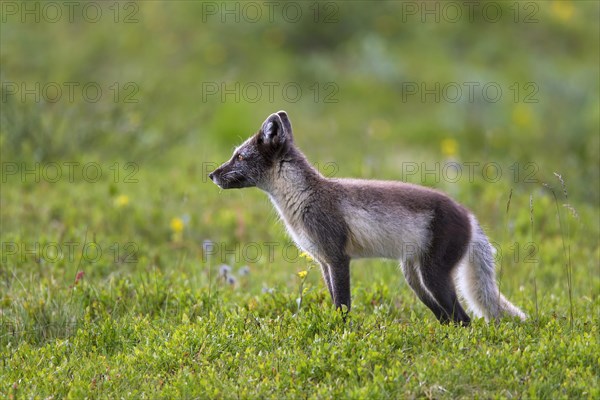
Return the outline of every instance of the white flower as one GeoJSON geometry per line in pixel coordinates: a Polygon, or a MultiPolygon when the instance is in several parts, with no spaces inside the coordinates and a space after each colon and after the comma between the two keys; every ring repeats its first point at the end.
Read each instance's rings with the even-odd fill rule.
{"type": "Polygon", "coordinates": [[[228,276],[226,279],[228,284],[233,286],[237,283],[237,279],[233,276],[228,276]]]}
{"type": "Polygon", "coordinates": [[[219,266],[219,276],[222,277],[227,278],[231,271],[231,267],[229,265],[223,264],[219,266]]]}
{"type": "Polygon", "coordinates": [[[238,274],[241,276],[244,276],[249,275],[250,271],[249,265],[248,267],[247,265],[242,267],[238,270],[238,274]]]}

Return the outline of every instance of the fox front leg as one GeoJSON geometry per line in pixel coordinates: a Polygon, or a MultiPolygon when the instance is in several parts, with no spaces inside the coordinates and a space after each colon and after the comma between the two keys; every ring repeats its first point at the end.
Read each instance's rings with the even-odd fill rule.
{"type": "Polygon", "coordinates": [[[345,321],[347,313],[351,310],[350,271],[349,266],[350,261],[348,257],[340,257],[339,259],[328,261],[331,283],[333,290],[333,299],[336,309],[341,310],[345,321]]]}
{"type": "Polygon", "coordinates": [[[334,301],[334,290],[332,285],[331,276],[329,269],[329,265],[325,262],[323,261],[319,261],[319,264],[322,272],[323,278],[326,284],[328,290],[331,297],[332,301],[334,301]]]}

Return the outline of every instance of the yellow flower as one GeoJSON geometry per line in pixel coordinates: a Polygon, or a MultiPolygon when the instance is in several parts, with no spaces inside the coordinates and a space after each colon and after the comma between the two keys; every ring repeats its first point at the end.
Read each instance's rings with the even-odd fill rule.
{"type": "Polygon", "coordinates": [[[306,259],[307,261],[312,262],[313,260],[313,259],[308,253],[304,252],[301,252],[299,256],[306,259]]]}
{"type": "Polygon", "coordinates": [[[182,219],[177,217],[175,217],[171,219],[170,223],[170,227],[173,232],[176,233],[182,232],[184,228],[184,223],[182,219]]]}
{"type": "Polygon", "coordinates": [[[130,200],[128,196],[126,195],[120,195],[116,197],[114,201],[114,205],[116,208],[120,208],[124,207],[128,205],[130,200]]]}
{"type": "Polygon", "coordinates": [[[140,113],[136,112],[135,112],[128,114],[129,123],[135,128],[139,127],[141,121],[141,117],[140,113]]]}
{"type": "Polygon", "coordinates": [[[302,279],[303,279],[307,276],[308,272],[305,270],[301,271],[296,274],[302,279]]]}
{"type": "Polygon", "coordinates": [[[570,1],[553,1],[551,8],[552,13],[558,18],[564,21],[571,19],[574,13],[574,7],[570,1]]]}
{"type": "Polygon", "coordinates": [[[527,128],[531,126],[533,118],[531,109],[527,106],[519,104],[513,109],[512,116],[512,120],[514,124],[521,128],[527,128]]]}
{"type": "Polygon", "coordinates": [[[257,300],[253,298],[248,301],[247,308],[250,310],[255,310],[257,308],[258,304],[257,300]]]}
{"type": "Polygon", "coordinates": [[[458,144],[456,140],[451,138],[446,138],[448,139],[443,139],[441,142],[441,150],[443,155],[447,157],[452,157],[456,155],[458,150],[458,144]]]}

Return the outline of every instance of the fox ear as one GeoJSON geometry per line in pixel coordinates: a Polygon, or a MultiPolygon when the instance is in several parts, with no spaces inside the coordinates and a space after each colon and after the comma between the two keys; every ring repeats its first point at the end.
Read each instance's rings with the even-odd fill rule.
{"type": "Polygon", "coordinates": [[[286,130],[286,134],[291,137],[292,135],[292,126],[287,114],[284,110],[281,110],[277,112],[277,114],[280,118],[283,124],[284,130],[286,130]]]}
{"type": "MultiPolygon", "coordinates": [[[[261,137],[265,143],[277,145],[282,144],[291,138],[291,130],[286,127],[286,123],[282,119],[279,113],[274,113],[269,116],[262,125],[260,133],[261,133],[261,137]]],[[[291,127],[287,118],[287,116],[284,112],[285,117],[285,121],[287,121],[287,126],[291,127]]]]}

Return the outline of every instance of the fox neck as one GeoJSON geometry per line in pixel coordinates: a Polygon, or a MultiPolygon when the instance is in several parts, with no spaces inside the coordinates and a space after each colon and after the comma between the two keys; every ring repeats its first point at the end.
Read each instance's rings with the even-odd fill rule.
{"type": "Polygon", "coordinates": [[[295,148],[291,148],[277,163],[273,168],[270,178],[267,183],[262,189],[266,191],[274,205],[287,224],[295,224],[295,219],[302,214],[302,210],[311,196],[318,187],[325,179],[318,171],[311,166],[303,154],[295,148]]]}

